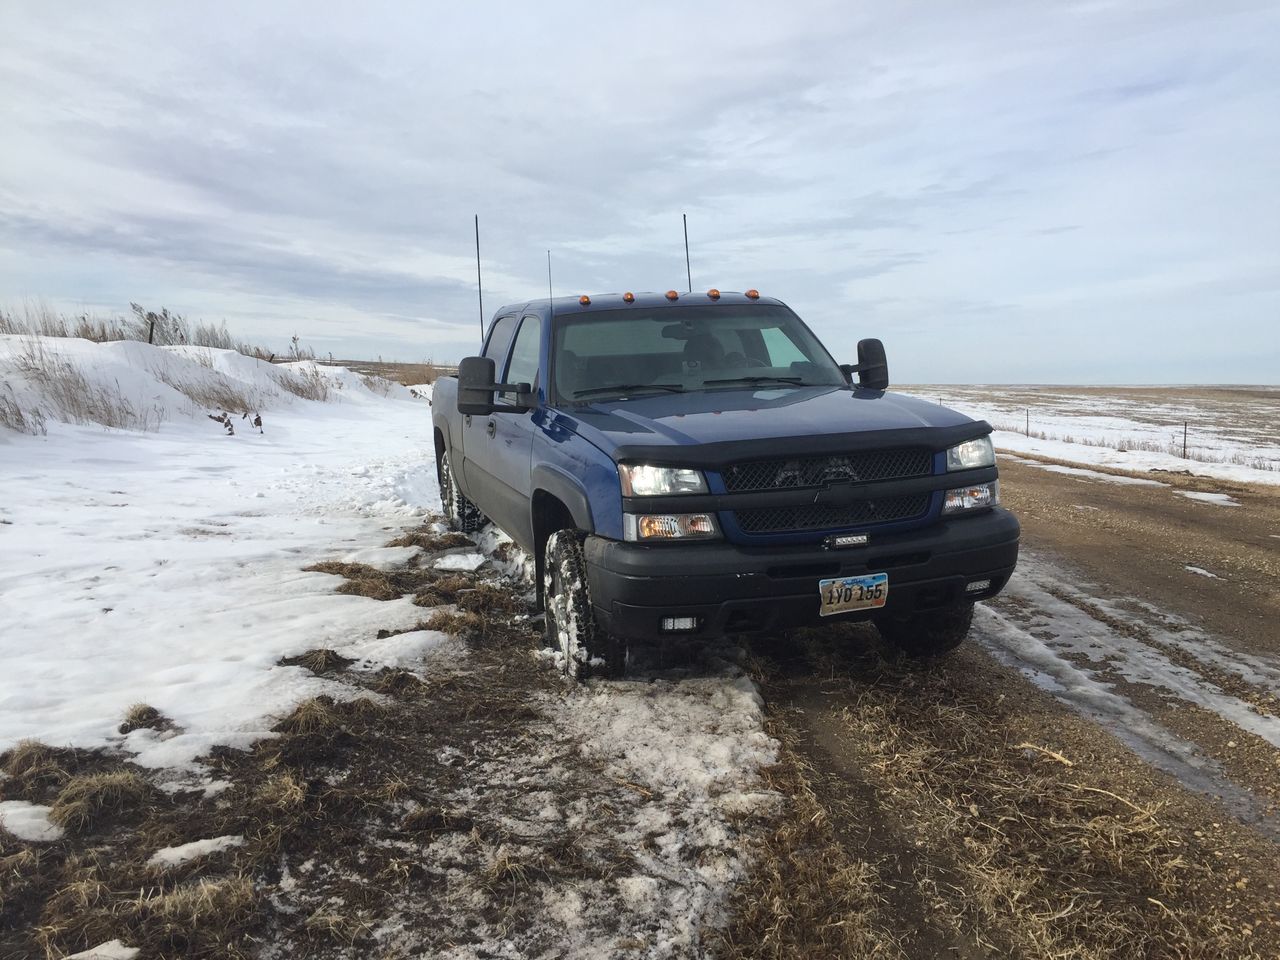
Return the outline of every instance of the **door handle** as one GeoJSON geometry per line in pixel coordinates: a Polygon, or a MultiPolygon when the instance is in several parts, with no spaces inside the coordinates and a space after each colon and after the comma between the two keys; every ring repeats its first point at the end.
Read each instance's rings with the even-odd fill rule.
{"type": "Polygon", "coordinates": [[[494,437],[496,433],[496,420],[490,419],[487,424],[487,433],[490,438],[494,437]]]}

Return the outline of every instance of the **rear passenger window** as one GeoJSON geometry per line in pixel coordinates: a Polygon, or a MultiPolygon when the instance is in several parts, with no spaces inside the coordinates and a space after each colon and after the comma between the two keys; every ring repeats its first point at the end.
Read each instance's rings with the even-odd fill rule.
{"type": "Polygon", "coordinates": [[[482,355],[495,361],[495,368],[497,372],[501,373],[505,361],[513,332],[516,324],[516,317],[512,316],[499,318],[494,324],[488,342],[482,355]]]}

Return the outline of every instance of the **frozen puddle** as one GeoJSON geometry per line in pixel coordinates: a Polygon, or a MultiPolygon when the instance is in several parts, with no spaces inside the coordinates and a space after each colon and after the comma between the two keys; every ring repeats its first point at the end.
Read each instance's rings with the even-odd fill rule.
{"type": "Polygon", "coordinates": [[[1240,507],[1240,503],[1229,495],[1220,493],[1189,491],[1176,491],[1182,496],[1192,500],[1228,507],[1240,507]]]}

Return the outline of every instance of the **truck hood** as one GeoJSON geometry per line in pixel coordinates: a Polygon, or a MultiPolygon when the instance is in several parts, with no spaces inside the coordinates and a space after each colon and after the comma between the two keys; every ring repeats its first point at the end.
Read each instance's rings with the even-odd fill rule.
{"type": "Polygon", "coordinates": [[[936,432],[939,443],[930,444],[939,449],[963,433],[973,437],[990,431],[990,426],[935,403],[900,394],[829,386],[813,387],[751,388],[657,395],[606,401],[560,412],[563,424],[617,460],[647,456],[670,462],[687,461],[692,466],[750,452],[757,456],[763,453],[817,452],[884,444],[928,443],[936,432]]]}

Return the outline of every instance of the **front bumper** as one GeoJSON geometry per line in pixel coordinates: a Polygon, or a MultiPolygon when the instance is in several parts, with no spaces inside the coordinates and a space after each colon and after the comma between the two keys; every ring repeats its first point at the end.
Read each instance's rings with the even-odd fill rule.
{"type": "Polygon", "coordinates": [[[761,632],[826,622],[870,619],[875,614],[909,613],[993,596],[1001,590],[1016,566],[1020,526],[1012,514],[999,507],[983,514],[940,521],[925,528],[892,535],[872,535],[869,545],[835,550],[817,546],[745,547],[729,543],[637,544],[590,536],[585,545],[590,594],[600,623],[621,637],[644,639],[664,636],[713,637],[729,634],[761,632]],[[818,580],[880,572],[889,574],[889,599],[883,610],[848,613],[825,618],[819,616],[818,580]],[[660,629],[664,617],[695,617],[699,628],[689,633],[665,634],[660,629]],[[966,594],[966,583],[989,578],[992,586],[980,592],[966,594]]]}

